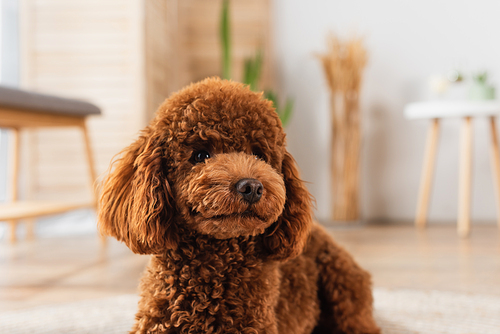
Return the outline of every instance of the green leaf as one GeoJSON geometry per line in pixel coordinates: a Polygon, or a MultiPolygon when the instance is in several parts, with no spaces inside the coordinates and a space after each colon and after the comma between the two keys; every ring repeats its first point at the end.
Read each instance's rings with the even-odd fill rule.
{"type": "Polygon", "coordinates": [[[244,62],[243,82],[244,83],[248,85],[251,85],[251,78],[252,64],[252,60],[251,58],[247,58],[244,62]]]}
{"type": "Polygon", "coordinates": [[[287,125],[291,117],[293,109],[294,103],[295,102],[291,99],[287,99],[284,109],[281,109],[278,100],[277,94],[270,90],[268,90],[264,92],[264,97],[272,102],[275,109],[284,127],[287,125]]]}
{"type": "Polygon", "coordinates": [[[277,98],[276,94],[273,91],[267,90],[264,93],[264,97],[269,100],[273,102],[273,106],[277,109],[277,98]]]}
{"type": "Polygon", "coordinates": [[[281,118],[281,123],[284,125],[282,126],[287,126],[290,121],[291,116],[292,118],[293,105],[294,103],[292,99],[287,99],[286,101],[285,110],[283,111],[283,115],[281,118]]]}
{"type": "Polygon", "coordinates": [[[258,88],[258,83],[260,79],[262,66],[262,52],[259,50],[254,58],[249,58],[245,59],[244,66],[243,82],[248,85],[249,85],[251,90],[256,91],[258,88]]]}
{"type": "Polygon", "coordinates": [[[222,10],[220,22],[220,36],[222,47],[222,79],[231,79],[231,40],[230,29],[229,6],[229,0],[223,0],[222,10]]]}
{"type": "Polygon", "coordinates": [[[291,117],[294,104],[294,101],[291,99],[287,99],[287,101],[284,109],[282,113],[280,113],[280,118],[284,127],[288,124],[291,117]]]}

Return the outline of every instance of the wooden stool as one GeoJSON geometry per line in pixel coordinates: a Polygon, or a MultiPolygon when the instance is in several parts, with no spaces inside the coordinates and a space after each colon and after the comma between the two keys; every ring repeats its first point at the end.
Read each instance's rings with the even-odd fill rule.
{"type": "Polygon", "coordinates": [[[405,108],[405,116],[410,119],[431,119],[426,145],[415,223],[416,227],[425,227],[427,218],[428,206],[434,169],[436,150],[438,142],[440,118],[459,117],[463,119],[461,133],[460,154],[459,189],[458,218],[457,227],[459,235],[463,237],[468,236],[470,232],[470,215],[472,168],[472,147],[473,135],[472,118],[482,116],[489,117],[491,133],[491,155],[493,166],[494,183],[497,197],[498,225],[500,229],[500,159],[495,117],[500,113],[500,103],[495,101],[435,101],[408,104],[405,108]]]}
{"type": "MultiPolygon", "coordinates": [[[[10,202],[0,204],[0,221],[7,221],[10,225],[10,238],[12,242],[16,241],[16,227],[19,220],[24,219],[32,219],[36,217],[64,212],[82,208],[96,208],[96,197],[93,185],[96,179],[92,152],[85,120],[88,115],[100,115],[100,109],[92,104],[85,102],[29,92],[0,86],[0,127],[10,129],[12,133],[12,140],[10,160],[10,178],[11,183],[10,192],[10,202]],[[21,128],[45,127],[59,127],[61,126],[75,126],[82,130],[85,147],[89,173],[89,182],[92,192],[92,200],[88,202],[76,203],[45,201],[18,201],[18,187],[20,148],[20,132],[21,128]]],[[[33,236],[33,222],[28,224],[28,236],[33,236]]]]}

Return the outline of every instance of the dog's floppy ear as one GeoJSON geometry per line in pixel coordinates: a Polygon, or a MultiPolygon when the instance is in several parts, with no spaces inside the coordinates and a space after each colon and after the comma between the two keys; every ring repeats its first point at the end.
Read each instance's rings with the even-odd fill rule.
{"type": "Polygon", "coordinates": [[[139,139],[123,151],[120,158],[113,163],[114,168],[104,181],[100,198],[100,205],[98,220],[101,233],[115,237],[120,241],[124,241],[133,252],[143,254],[156,254],[168,248],[177,248],[177,236],[172,218],[173,212],[171,190],[164,171],[162,146],[156,137],[143,133],[139,139]]]}
{"type": "Polygon", "coordinates": [[[285,152],[284,159],[282,163],[282,170],[286,191],[286,202],[282,214],[275,223],[268,228],[264,234],[263,238],[264,246],[271,259],[278,260],[283,260],[300,254],[306,242],[312,222],[312,199],[310,194],[301,180],[294,160],[290,153],[285,152]]]}

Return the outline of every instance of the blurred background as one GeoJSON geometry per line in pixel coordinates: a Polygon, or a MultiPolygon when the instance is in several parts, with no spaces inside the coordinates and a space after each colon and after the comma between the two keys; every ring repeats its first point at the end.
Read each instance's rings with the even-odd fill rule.
{"type": "MultiPolygon", "coordinates": [[[[231,78],[244,81],[246,60],[260,58],[261,71],[256,90],[272,90],[282,106],[287,99],[293,101],[293,109],[286,125],[288,145],[316,202],[315,216],[322,223],[331,224],[331,117],[330,92],[319,55],[328,52],[329,35],[344,40],[360,38],[367,56],[359,92],[361,137],[360,156],[359,217],[354,221],[391,225],[408,225],[414,218],[429,120],[406,120],[403,110],[409,102],[465,99],[475,76],[486,71],[489,85],[498,87],[500,71],[500,2],[489,0],[428,0],[412,1],[390,0],[307,0],[231,0],[229,9],[231,38],[231,78]],[[452,78],[457,72],[463,81],[452,78]]],[[[114,155],[132,142],[152,118],[158,105],[173,92],[192,82],[223,73],[220,21],[223,1],[218,0],[1,0],[0,84],[42,93],[88,101],[100,107],[103,115],[88,117],[87,121],[99,182],[114,155]]],[[[78,130],[68,128],[23,130],[20,178],[20,199],[72,199],[89,199],[87,167],[78,130]]],[[[442,123],[429,215],[429,222],[453,226],[457,219],[460,119],[446,119],[442,123]]],[[[472,223],[493,226],[498,220],[490,156],[490,140],[487,119],[479,118],[474,120],[472,223]]],[[[96,234],[96,217],[93,209],[81,209],[61,215],[41,218],[34,227],[38,238],[96,234]]],[[[9,130],[0,130],[0,201],[8,201],[8,164],[9,130]]],[[[7,224],[0,224],[0,243],[7,244],[8,234],[7,224]]],[[[17,234],[22,237],[25,228],[19,223],[17,234]]]]}
{"type": "MultiPolygon", "coordinates": [[[[278,92],[282,101],[286,96],[294,100],[293,114],[287,126],[288,144],[317,203],[316,218],[322,221],[330,220],[330,119],[328,86],[317,55],[326,51],[328,34],[332,32],[342,38],[362,36],[368,56],[360,93],[362,137],[360,202],[361,219],[368,221],[408,222],[412,220],[415,211],[427,125],[427,121],[407,121],[402,113],[406,103],[431,98],[429,79],[459,69],[467,78],[479,71],[487,71],[494,86],[497,82],[499,48],[496,33],[500,26],[495,17],[500,5],[493,1],[421,1],[417,3],[396,1],[260,1],[234,1],[231,8],[233,55],[233,79],[242,80],[243,60],[263,50],[263,66],[260,87],[271,88],[278,92]]],[[[139,130],[150,120],[159,104],[172,92],[191,82],[213,75],[221,75],[221,51],[219,33],[221,1],[112,1],[2,0],[1,84],[93,102],[101,108],[103,115],[88,120],[98,175],[105,172],[113,155],[131,142],[139,130]]],[[[43,129],[23,134],[23,142],[31,144],[22,157],[32,161],[23,164],[21,194],[35,198],[53,198],[61,195],[82,196],[87,195],[85,167],[77,130],[43,129]]],[[[429,218],[437,222],[454,222],[457,212],[459,120],[450,119],[443,123],[429,218]]],[[[474,179],[472,216],[474,221],[494,222],[496,214],[488,151],[488,137],[477,135],[474,142],[474,179]]],[[[0,176],[0,197],[5,198],[7,133],[2,130],[0,176]]],[[[486,132],[486,120],[478,119],[475,125],[477,134],[486,132]]]]}

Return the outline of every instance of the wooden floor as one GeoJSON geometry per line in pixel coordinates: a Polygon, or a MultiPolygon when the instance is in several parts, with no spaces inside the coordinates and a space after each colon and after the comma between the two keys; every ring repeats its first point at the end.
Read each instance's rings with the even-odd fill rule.
{"type": "MultiPolygon", "coordinates": [[[[426,289],[500,295],[500,233],[494,225],[474,225],[470,239],[457,238],[455,227],[451,225],[430,226],[426,231],[419,231],[408,225],[355,225],[357,226],[327,227],[335,239],[354,255],[360,264],[372,273],[375,286],[393,288],[426,289]]],[[[32,242],[22,241],[15,245],[8,244],[6,240],[0,241],[0,310],[17,309],[40,305],[104,297],[137,292],[138,281],[149,257],[132,254],[124,245],[109,240],[107,249],[103,250],[97,237],[40,239],[32,242]]]]}

